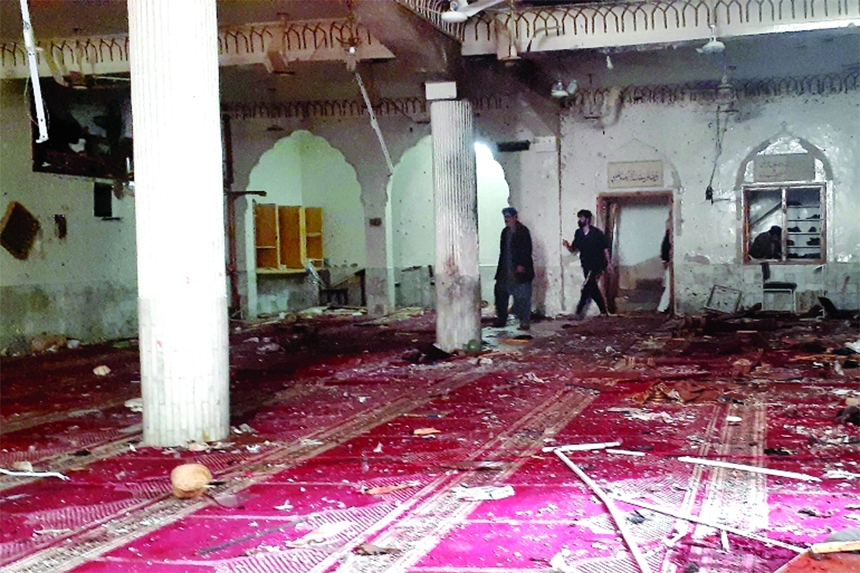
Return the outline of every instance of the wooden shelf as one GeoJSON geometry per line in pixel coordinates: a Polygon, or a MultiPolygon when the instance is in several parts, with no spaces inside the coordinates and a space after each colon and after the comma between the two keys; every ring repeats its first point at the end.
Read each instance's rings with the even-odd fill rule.
{"type": "Polygon", "coordinates": [[[259,274],[279,275],[306,273],[305,266],[309,261],[316,267],[322,267],[323,254],[322,209],[317,207],[287,206],[272,204],[254,204],[255,228],[256,266],[259,274]]]}
{"type": "Polygon", "coordinates": [[[307,273],[306,269],[302,268],[297,268],[293,269],[287,268],[282,269],[262,268],[257,268],[257,274],[276,275],[303,274],[307,273]]]}

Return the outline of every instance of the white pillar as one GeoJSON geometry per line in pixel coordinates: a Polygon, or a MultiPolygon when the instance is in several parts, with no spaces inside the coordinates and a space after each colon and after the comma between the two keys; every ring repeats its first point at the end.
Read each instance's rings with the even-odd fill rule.
{"type": "Polygon", "coordinates": [[[149,445],[168,446],[227,438],[229,431],[229,380],[221,137],[220,126],[216,0],[128,0],[134,144],[141,369],[142,374],[144,442],[149,445]]]}
{"type": "Polygon", "coordinates": [[[471,341],[481,339],[480,310],[481,295],[479,270],[476,163],[474,144],[472,108],[468,101],[443,100],[431,102],[431,125],[433,145],[433,160],[436,231],[436,265],[435,270],[437,321],[436,327],[437,343],[445,352],[463,348],[471,341]]]}

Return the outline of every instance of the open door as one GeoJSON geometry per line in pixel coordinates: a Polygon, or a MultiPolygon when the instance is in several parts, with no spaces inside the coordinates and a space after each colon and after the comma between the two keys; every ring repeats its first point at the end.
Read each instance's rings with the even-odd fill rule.
{"type": "MultiPolygon", "coordinates": [[[[656,312],[666,286],[671,297],[672,277],[671,256],[667,268],[661,256],[661,247],[668,227],[671,239],[672,191],[649,192],[603,195],[599,198],[604,228],[612,249],[612,260],[614,273],[605,275],[603,284],[609,312],[656,312]]],[[[673,308],[670,300],[669,308],[673,308]]]]}

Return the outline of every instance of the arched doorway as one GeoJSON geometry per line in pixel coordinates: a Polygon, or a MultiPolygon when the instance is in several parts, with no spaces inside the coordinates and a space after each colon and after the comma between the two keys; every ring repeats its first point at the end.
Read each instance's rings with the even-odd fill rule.
{"type": "MultiPolygon", "coordinates": [[[[254,204],[319,208],[321,215],[322,268],[329,284],[338,284],[363,271],[366,259],[363,208],[361,201],[361,188],[354,169],[340,151],[330,145],[327,140],[304,130],[298,130],[279,140],[263,154],[250,172],[248,190],[265,191],[266,197],[254,197],[254,204]]],[[[301,273],[278,272],[267,269],[255,273],[256,309],[250,309],[252,315],[299,309],[319,304],[318,285],[309,283],[301,273]]],[[[251,246],[248,250],[249,267],[260,267],[255,247],[254,208],[249,208],[246,214],[246,242],[251,246]]],[[[253,303],[249,295],[249,307],[253,303]]]]}
{"type": "MultiPolygon", "coordinates": [[[[435,230],[431,136],[426,136],[404,154],[395,169],[388,186],[389,208],[389,257],[394,285],[394,297],[395,307],[416,306],[427,308],[435,308],[435,295],[432,267],[435,263],[435,230]]],[[[479,262],[483,300],[492,301],[494,275],[499,253],[499,234],[503,225],[501,209],[508,205],[509,191],[502,167],[495,159],[489,147],[481,142],[476,144],[476,165],[478,198],[479,262]]]]}

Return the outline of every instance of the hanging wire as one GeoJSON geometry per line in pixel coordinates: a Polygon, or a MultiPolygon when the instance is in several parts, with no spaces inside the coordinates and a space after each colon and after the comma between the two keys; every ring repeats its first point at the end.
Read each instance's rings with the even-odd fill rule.
{"type": "Polygon", "coordinates": [[[371,125],[375,132],[380,143],[389,171],[389,175],[393,174],[394,168],[392,161],[374,112],[369,97],[359,73],[356,70],[354,73],[370,116],[371,125]]]}
{"type": "Polygon", "coordinates": [[[713,205],[714,201],[714,192],[712,186],[720,156],[721,157],[723,140],[728,126],[728,116],[721,129],[720,122],[720,112],[719,105],[716,112],[716,128],[715,157],[708,185],[706,189],[706,200],[710,200],[713,205]]]}

